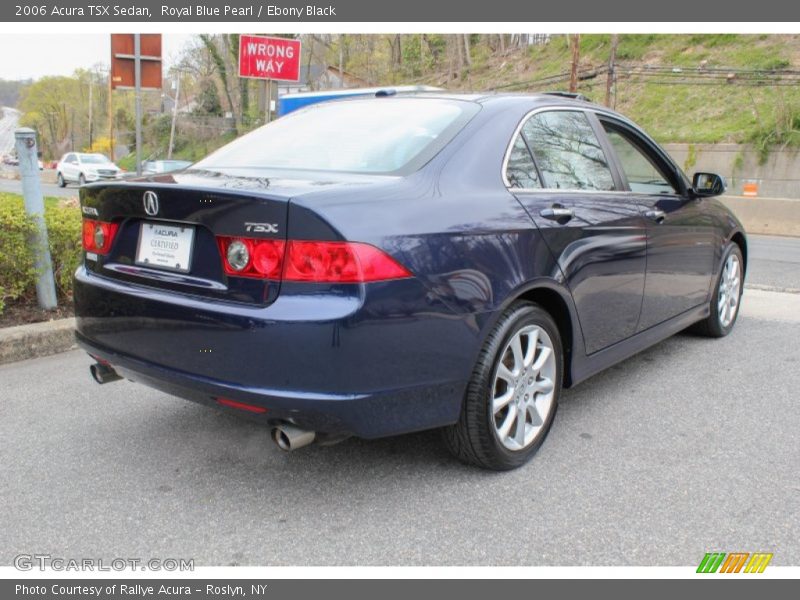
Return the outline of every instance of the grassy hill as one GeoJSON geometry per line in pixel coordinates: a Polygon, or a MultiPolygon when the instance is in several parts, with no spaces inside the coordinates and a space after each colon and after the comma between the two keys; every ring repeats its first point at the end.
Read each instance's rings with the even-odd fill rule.
{"type": "MultiPolygon", "coordinates": [[[[800,146],[800,35],[742,35],[720,34],[670,35],[620,35],[617,56],[616,108],[643,126],[661,142],[750,142],[765,148],[777,144],[800,146]]],[[[453,82],[447,84],[440,73],[425,78],[425,83],[443,85],[452,89],[512,91],[567,90],[571,55],[567,35],[554,35],[547,44],[515,50],[502,57],[476,52],[472,67],[453,82]]],[[[578,90],[601,104],[605,98],[606,72],[611,46],[611,35],[582,35],[580,69],[582,76],[578,90]]]]}

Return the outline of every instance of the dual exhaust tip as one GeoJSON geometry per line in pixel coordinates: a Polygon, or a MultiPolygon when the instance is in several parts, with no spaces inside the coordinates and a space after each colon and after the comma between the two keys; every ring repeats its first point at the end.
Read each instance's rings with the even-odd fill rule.
{"type": "MultiPolygon", "coordinates": [[[[303,429],[287,424],[282,424],[272,428],[271,436],[276,445],[282,450],[287,452],[295,450],[309,445],[315,441],[316,436],[316,432],[303,429]]],[[[104,384],[123,379],[110,365],[103,364],[98,362],[90,366],[90,371],[93,378],[98,384],[104,384]]]]}

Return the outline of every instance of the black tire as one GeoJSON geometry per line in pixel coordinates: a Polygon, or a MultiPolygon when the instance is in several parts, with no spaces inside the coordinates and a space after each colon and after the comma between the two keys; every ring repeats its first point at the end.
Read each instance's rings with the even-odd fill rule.
{"type": "Polygon", "coordinates": [[[80,186],[84,186],[86,182],[85,177],[83,173],[82,172],[79,176],[78,182],[80,186]]]}
{"type": "Polygon", "coordinates": [[[741,296],[743,291],[744,265],[742,254],[738,245],[731,241],[725,249],[718,273],[714,281],[714,290],[710,302],[710,313],[709,317],[695,324],[691,329],[695,333],[709,337],[719,338],[727,336],[732,330],[737,320],[741,303],[741,296]],[[731,254],[735,255],[738,259],[740,280],[738,300],[735,309],[735,314],[730,322],[726,327],[721,321],[718,308],[719,304],[720,286],[726,262],[731,254]]]}
{"type": "Polygon", "coordinates": [[[57,174],[57,183],[58,187],[62,188],[66,187],[66,182],[63,177],[63,176],[60,172],[58,173],[57,174]]]}
{"type": "Polygon", "coordinates": [[[562,386],[563,372],[563,348],[557,325],[549,314],[535,303],[519,301],[510,306],[502,315],[486,341],[481,351],[467,388],[461,414],[457,423],[443,430],[444,442],[452,454],[463,462],[488,469],[500,471],[515,469],[529,461],[539,448],[550,430],[557,408],[562,386]],[[524,448],[511,451],[502,444],[497,434],[491,407],[491,400],[496,372],[506,346],[515,334],[528,325],[536,325],[547,333],[552,343],[555,359],[555,373],[551,408],[535,438],[524,448]]]}

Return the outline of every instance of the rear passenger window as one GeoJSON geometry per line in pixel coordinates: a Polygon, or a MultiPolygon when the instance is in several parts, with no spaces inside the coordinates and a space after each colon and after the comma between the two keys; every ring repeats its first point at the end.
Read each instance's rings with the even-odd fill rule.
{"type": "Polygon", "coordinates": [[[532,152],[542,177],[544,187],[549,189],[572,190],[596,190],[607,191],[615,189],[613,177],[606,157],[586,115],[582,112],[574,111],[549,111],[533,115],[522,128],[522,132],[532,152]]]}
{"type": "Polygon", "coordinates": [[[539,178],[533,159],[524,140],[520,133],[512,146],[506,170],[506,178],[511,188],[521,188],[525,189],[542,187],[539,178]]]}

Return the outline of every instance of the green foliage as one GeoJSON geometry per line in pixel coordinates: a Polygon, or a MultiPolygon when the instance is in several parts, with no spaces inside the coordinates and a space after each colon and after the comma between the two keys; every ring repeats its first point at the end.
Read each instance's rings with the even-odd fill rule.
{"type": "MultiPolygon", "coordinates": [[[[0,246],[4,250],[0,254],[0,315],[8,302],[29,300],[34,297],[37,274],[29,241],[34,238],[36,229],[34,221],[25,213],[22,198],[17,194],[0,193],[0,246]]],[[[47,200],[45,210],[45,216],[53,268],[59,299],[63,301],[72,295],[72,276],[81,259],[81,218],[78,207],[47,200]]]]}
{"type": "Polygon", "coordinates": [[[688,149],[687,157],[685,161],[683,166],[685,172],[690,172],[697,163],[697,150],[695,144],[689,144],[688,149]]]}
{"type": "Polygon", "coordinates": [[[46,205],[45,215],[54,276],[58,293],[61,299],[70,298],[72,293],[72,277],[80,263],[82,256],[81,235],[82,221],[80,212],[77,207],[62,204],[46,205]]]}
{"type": "Polygon", "coordinates": [[[32,254],[28,249],[28,240],[35,234],[35,226],[32,220],[25,214],[21,197],[5,198],[10,194],[3,194],[0,198],[0,243],[1,250],[0,255],[0,313],[2,313],[7,302],[17,300],[30,293],[31,287],[34,283],[36,275],[32,254]]]}

